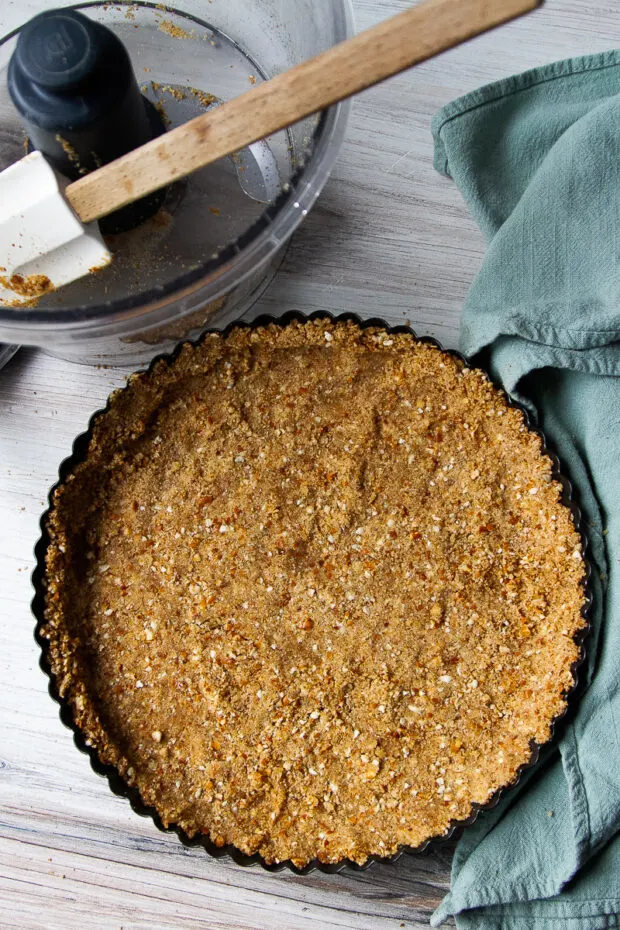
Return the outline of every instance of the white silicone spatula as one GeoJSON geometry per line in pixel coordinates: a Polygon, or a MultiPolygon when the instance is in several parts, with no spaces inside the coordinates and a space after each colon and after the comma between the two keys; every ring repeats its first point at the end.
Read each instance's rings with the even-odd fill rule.
{"type": "Polygon", "coordinates": [[[0,174],[0,270],[0,301],[18,303],[36,295],[37,290],[58,288],[108,263],[111,258],[98,231],[96,221],[157,190],[298,121],[464,41],[537,7],[541,0],[427,0],[342,43],[181,126],[162,135],[72,183],[65,183],[37,152],[30,155],[0,174]]]}

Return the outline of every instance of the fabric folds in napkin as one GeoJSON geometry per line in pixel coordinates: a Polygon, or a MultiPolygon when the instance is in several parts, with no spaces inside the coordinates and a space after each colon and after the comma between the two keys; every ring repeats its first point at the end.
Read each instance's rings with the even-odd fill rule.
{"type": "Polygon", "coordinates": [[[460,348],[488,368],[507,390],[537,413],[539,421],[573,483],[589,540],[594,600],[586,664],[581,670],[581,691],[555,741],[520,784],[464,833],[455,854],[450,893],[432,918],[433,927],[453,913],[461,930],[598,930],[620,925],[620,50],[552,64],[481,89],[446,106],[434,119],[435,168],[454,180],[487,239],[488,251],[464,307],[460,348]]]}

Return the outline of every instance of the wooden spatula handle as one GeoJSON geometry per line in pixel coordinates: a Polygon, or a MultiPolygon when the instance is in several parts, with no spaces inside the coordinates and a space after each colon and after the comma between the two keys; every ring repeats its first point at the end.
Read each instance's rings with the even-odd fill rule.
{"type": "Polygon", "coordinates": [[[537,7],[541,0],[425,0],[415,6],[338,45],[167,133],[68,186],[65,192],[73,208],[84,223],[100,218],[227,155],[231,154],[267,136],[470,38],[537,7]]]}

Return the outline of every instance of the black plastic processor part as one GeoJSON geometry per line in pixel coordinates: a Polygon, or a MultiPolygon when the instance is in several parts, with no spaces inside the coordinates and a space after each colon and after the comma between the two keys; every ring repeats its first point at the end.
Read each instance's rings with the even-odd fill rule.
{"type": "MultiPolygon", "coordinates": [[[[14,104],[22,118],[31,148],[40,150],[60,173],[73,180],[117,158],[165,132],[160,115],[140,92],[128,54],[122,43],[112,31],[75,10],[52,10],[36,16],[21,29],[8,71],[8,89],[14,104]]],[[[139,224],[158,211],[166,192],[159,191],[118,211],[101,221],[103,232],[120,232],[139,224]]]]}

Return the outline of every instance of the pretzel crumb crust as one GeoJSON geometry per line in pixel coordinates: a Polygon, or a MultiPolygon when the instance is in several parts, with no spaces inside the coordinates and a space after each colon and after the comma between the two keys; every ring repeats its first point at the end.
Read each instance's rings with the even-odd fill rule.
{"type": "Polygon", "coordinates": [[[482,372],[409,334],[321,319],[208,334],[198,346],[185,346],[173,362],[161,361],[116,393],[93,427],[87,456],[57,489],[49,516],[44,626],[52,675],[88,743],[169,824],[271,862],[363,862],[439,837],[514,780],[531,755],[532,740],[544,744],[572,686],[586,589],[581,541],[539,438],[482,372]]]}

